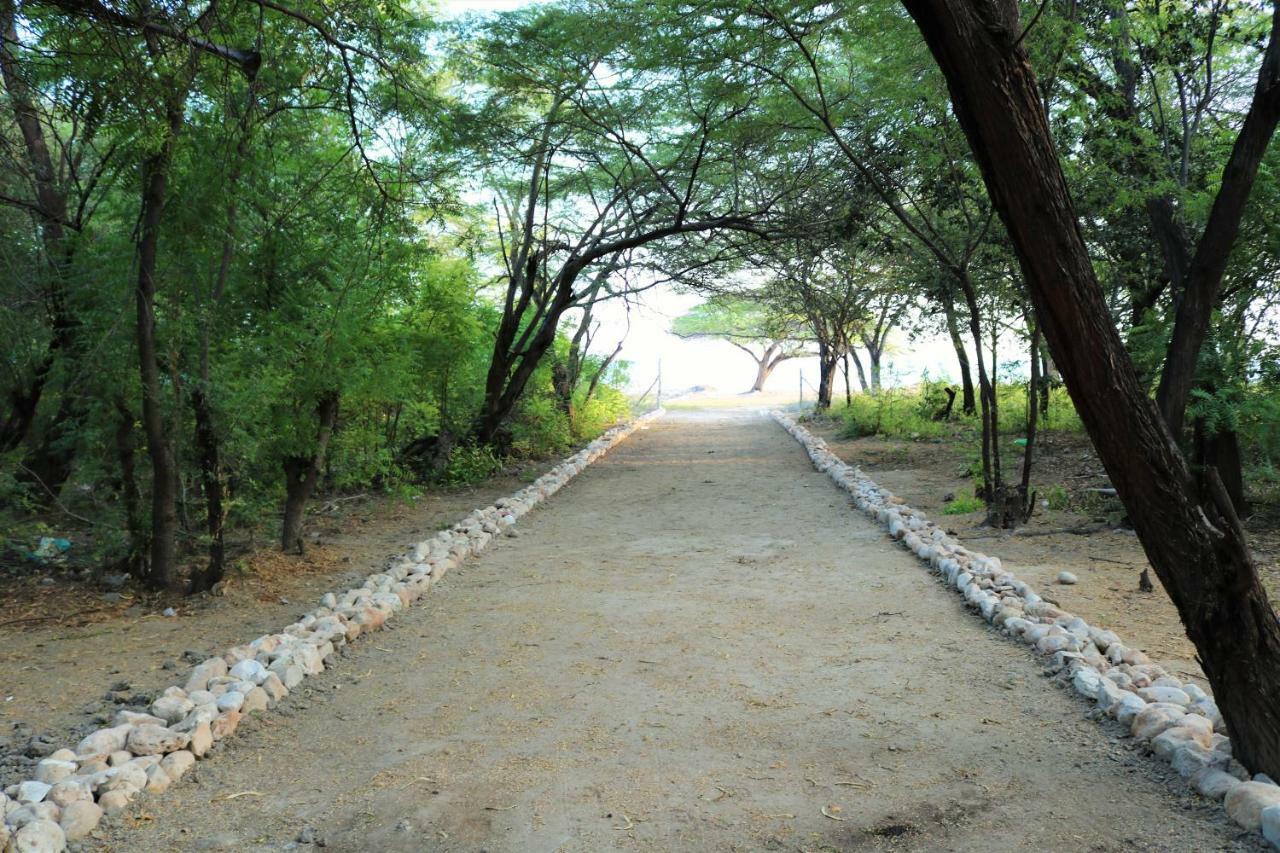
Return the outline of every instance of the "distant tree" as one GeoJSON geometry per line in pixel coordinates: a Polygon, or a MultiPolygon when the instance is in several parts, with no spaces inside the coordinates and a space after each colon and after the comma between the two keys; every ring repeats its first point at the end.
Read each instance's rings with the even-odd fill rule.
{"type": "Polygon", "coordinates": [[[725,294],[714,296],[676,319],[672,325],[671,332],[681,338],[706,338],[724,340],[751,357],[756,366],[756,374],[748,393],[762,391],[769,377],[779,364],[789,359],[814,355],[800,342],[807,335],[803,323],[797,316],[787,314],[757,298],[725,294]]]}

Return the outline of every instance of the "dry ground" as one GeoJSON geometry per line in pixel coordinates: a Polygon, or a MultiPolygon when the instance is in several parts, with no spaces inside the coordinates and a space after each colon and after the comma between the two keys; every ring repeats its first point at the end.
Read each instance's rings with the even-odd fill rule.
{"type": "Polygon", "coordinates": [[[504,539],[450,576],[387,632],[359,642],[337,665],[290,696],[281,710],[248,724],[185,782],[112,823],[92,849],[126,851],[303,849],[321,839],[329,850],[561,851],[636,850],[1259,850],[1259,843],[1109,729],[1083,719],[1084,703],[1046,680],[1038,661],[972,616],[917,562],[858,514],[781,429],[761,416],[679,411],[629,439],[520,524],[520,538],[504,539]]]}

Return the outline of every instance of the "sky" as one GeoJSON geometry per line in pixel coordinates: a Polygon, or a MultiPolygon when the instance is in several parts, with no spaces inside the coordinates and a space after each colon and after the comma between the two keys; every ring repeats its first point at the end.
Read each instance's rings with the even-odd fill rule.
{"type": "MultiPolygon", "coordinates": [[[[652,385],[661,363],[664,390],[670,393],[700,385],[726,393],[748,390],[755,377],[755,365],[748,356],[726,342],[706,339],[684,340],[669,333],[671,322],[703,299],[695,294],[678,293],[670,288],[654,288],[636,297],[640,304],[630,307],[630,329],[619,357],[631,363],[629,388],[638,393],[652,385]]],[[[955,356],[948,339],[933,335],[912,341],[903,333],[894,333],[882,367],[885,385],[910,385],[918,383],[926,373],[933,378],[947,377],[958,382],[955,356]]],[[[794,390],[799,398],[801,376],[805,381],[805,399],[813,399],[818,381],[818,365],[816,357],[786,361],[770,377],[765,389],[772,391],[794,390]]],[[[610,352],[627,328],[628,309],[619,299],[599,304],[594,311],[602,324],[593,351],[610,352]]],[[[837,387],[837,393],[843,393],[842,381],[837,387]]]]}

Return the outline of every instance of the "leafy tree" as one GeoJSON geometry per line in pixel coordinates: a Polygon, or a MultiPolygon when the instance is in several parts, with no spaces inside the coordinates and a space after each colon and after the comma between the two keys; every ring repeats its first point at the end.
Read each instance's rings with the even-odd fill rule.
{"type": "Polygon", "coordinates": [[[756,375],[748,392],[762,392],[769,377],[779,364],[789,359],[813,355],[803,345],[806,334],[798,317],[778,310],[763,299],[721,294],[698,304],[672,323],[671,332],[681,338],[711,338],[725,341],[747,354],[756,365],[756,375]]]}

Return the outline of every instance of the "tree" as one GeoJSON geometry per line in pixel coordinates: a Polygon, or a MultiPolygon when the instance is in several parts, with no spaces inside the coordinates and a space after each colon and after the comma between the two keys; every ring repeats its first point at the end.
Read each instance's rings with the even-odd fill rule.
{"type": "Polygon", "coordinates": [[[747,393],[762,392],[770,375],[783,361],[813,355],[800,343],[806,336],[795,316],[778,310],[763,299],[746,295],[726,294],[712,296],[675,320],[671,328],[672,333],[681,338],[708,338],[726,341],[752,358],[756,368],[755,377],[747,393]]]}
{"type": "Polygon", "coordinates": [[[646,57],[626,41],[638,24],[625,14],[587,3],[524,10],[499,17],[487,25],[479,42],[489,87],[478,110],[500,114],[484,126],[497,134],[480,140],[492,161],[488,185],[497,192],[496,224],[500,239],[502,313],[485,388],[485,401],[472,433],[485,444],[497,438],[554,339],[562,317],[594,288],[580,286],[580,279],[617,271],[624,255],[668,241],[732,230],[755,230],[772,200],[753,194],[745,164],[767,149],[768,139],[740,130],[753,110],[749,94],[690,76],[679,67],[646,68],[646,57]]]}
{"type": "MultiPolygon", "coordinates": [[[[1196,648],[1230,733],[1236,756],[1252,770],[1280,773],[1280,626],[1253,564],[1238,517],[1216,471],[1210,466],[1195,476],[1177,446],[1168,424],[1145,394],[1108,309],[1086,248],[1022,38],[1026,31],[1015,3],[1003,0],[973,4],[957,0],[903,0],[948,83],[953,106],[1015,248],[1043,333],[1089,434],[1128,511],[1149,559],[1170,595],[1196,648]]],[[[1210,220],[1215,224],[1191,302],[1184,336],[1198,350],[1197,336],[1223,270],[1218,261],[1229,253],[1262,153],[1274,127],[1270,114],[1280,103],[1280,3],[1276,6],[1253,102],[1229,159],[1210,220]]],[[[1185,374],[1180,362],[1171,369],[1180,383],[1185,374]]]]}

